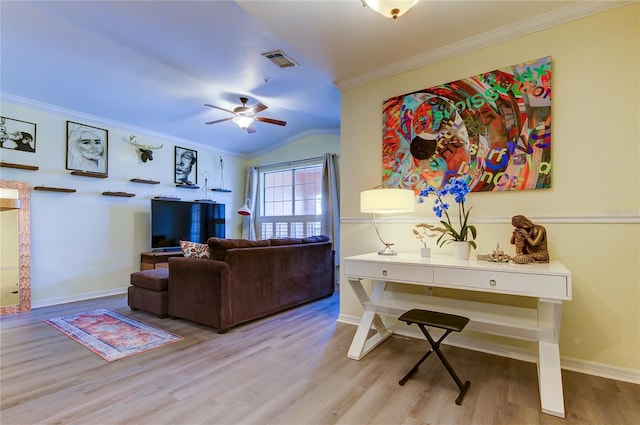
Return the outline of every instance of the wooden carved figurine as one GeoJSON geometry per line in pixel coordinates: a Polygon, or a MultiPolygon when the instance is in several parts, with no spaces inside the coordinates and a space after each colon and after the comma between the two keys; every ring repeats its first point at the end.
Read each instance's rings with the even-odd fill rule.
{"type": "Polygon", "coordinates": [[[545,263],[549,262],[549,256],[547,244],[547,237],[546,230],[543,226],[532,223],[529,219],[522,215],[516,215],[512,217],[512,224],[514,228],[510,243],[515,244],[516,250],[516,255],[513,259],[514,262],[524,264],[532,262],[540,262],[545,263]]]}

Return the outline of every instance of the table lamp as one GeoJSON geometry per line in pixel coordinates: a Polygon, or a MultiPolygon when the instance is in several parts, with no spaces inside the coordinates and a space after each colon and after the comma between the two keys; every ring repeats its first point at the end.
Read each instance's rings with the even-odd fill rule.
{"type": "Polygon", "coordinates": [[[380,235],[375,218],[376,214],[394,214],[414,211],[415,203],[415,195],[413,191],[409,189],[389,188],[380,188],[361,192],[360,197],[360,209],[362,213],[372,213],[374,225],[377,235],[380,240],[386,247],[377,254],[389,256],[398,255],[390,247],[395,244],[385,242],[380,235]]]}

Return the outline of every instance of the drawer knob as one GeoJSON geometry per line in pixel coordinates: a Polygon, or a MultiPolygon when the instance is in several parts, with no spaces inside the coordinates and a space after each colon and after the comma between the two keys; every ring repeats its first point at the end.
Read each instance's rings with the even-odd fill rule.
{"type": "Polygon", "coordinates": [[[387,270],[382,270],[382,275],[386,277],[387,275],[387,270]]]}
{"type": "Polygon", "coordinates": [[[490,279],[489,283],[491,287],[492,286],[496,286],[496,280],[494,279],[490,279]]]}

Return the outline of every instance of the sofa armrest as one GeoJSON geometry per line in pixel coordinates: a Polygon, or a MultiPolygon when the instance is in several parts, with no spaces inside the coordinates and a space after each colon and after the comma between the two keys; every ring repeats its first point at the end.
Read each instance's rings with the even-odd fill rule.
{"type": "Polygon", "coordinates": [[[173,318],[182,318],[213,327],[223,332],[233,325],[229,289],[229,265],[223,261],[189,258],[169,257],[168,308],[169,316],[173,318]]]}

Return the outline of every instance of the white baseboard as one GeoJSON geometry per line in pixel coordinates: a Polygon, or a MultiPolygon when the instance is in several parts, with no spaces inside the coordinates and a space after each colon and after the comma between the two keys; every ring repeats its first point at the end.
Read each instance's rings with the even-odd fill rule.
{"type": "MultiPolygon", "coordinates": [[[[610,379],[627,382],[635,384],[640,384],[640,371],[572,358],[565,357],[561,357],[561,367],[567,370],[610,379]]],[[[449,345],[486,353],[533,363],[537,363],[537,353],[498,344],[486,343],[456,335],[450,335],[443,344],[449,345]]],[[[424,337],[416,327],[399,327],[391,323],[384,323],[394,334],[415,338],[423,339],[424,337]]],[[[337,320],[339,322],[356,326],[360,323],[360,317],[348,315],[340,314],[337,320]]]]}
{"type": "Polygon", "coordinates": [[[611,366],[609,365],[572,358],[561,358],[561,366],[565,369],[577,372],[601,377],[636,384],[640,384],[640,371],[636,370],[611,366]]]}
{"type": "Polygon", "coordinates": [[[92,292],[74,296],[57,298],[53,298],[32,302],[32,309],[75,302],[82,301],[104,297],[123,294],[127,293],[128,286],[124,287],[101,291],[92,292]]]}

